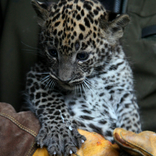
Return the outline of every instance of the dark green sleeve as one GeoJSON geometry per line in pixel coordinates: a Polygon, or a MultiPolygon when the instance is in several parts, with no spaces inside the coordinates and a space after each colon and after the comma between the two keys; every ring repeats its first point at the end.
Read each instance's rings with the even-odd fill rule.
{"type": "Polygon", "coordinates": [[[131,21],[130,23],[125,30],[125,34],[123,39],[122,42],[123,46],[128,58],[131,62],[134,73],[135,87],[136,93],[138,98],[138,102],[140,107],[140,111],[143,130],[152,130],[156,132],[156,35],[152,35],[145,38],[142,38],[142,32],[143,28],[144,28],[154,25],[156,26],[156,0],[130,0],[128,1],[127,12],[131,17],[131,21]]]}
{"type": "MultiPolygon", "coordinates": [[[[36,59],[36,51],[37,43],[38,29],[36,15],[31,6],[30,1],[26,0],[0,0],[1,14],[1,26],[0,47],[0,101],[11,103],[18,111],[22,103],[22,91],[24,90],[25,82],[25,74],[34,63],[36,59]]],[[[132,0],[128,0],[127,12],[131,18],[131,22],[125,30],[125,34],[122,42],[127,55],[132,65],[134,73],[135,84],[135,88],[140,108],[141,118],[142,116],[143,129],[156,131],[156,64],[156,37],[152,36],[147,38],[141,38],[142,29],[148,26],[152,25],[156,25],[156,10],[155,8],[156,4],[156,0],[138,0],[140,1],[132,0]]]]}
{"type": "MultiPolygon", "coordinates": [[[[22,95],[25,88],[25,78],[26,74],[30,68],[35,62],[37,58],[37,49],[38,39],[39,27],[37,23],[37,17],[35,12],[31,4],[31,0],[0,0],[0,57],[0,101],[9,103],[13,105],[16,110],[20,110],[21,106],[25,101],[22,95]]],[[[58,0],[53,0],[54,2],[58,0]]],[[[44,1],[46,0],[39,0],[44,1]]]]}
{"type": "Polygon", "coordinates": [[[22,91],[24,90],[25,82],[25,76],[30,67],[36,59],[36,53],[38,30],[36,15],[33,9],[29,0],[1,0],[1,25],[0,48],[0,101],[6,102],[12,104],[18,111],[21,106],[23,102],[22,99],[22,91]]]}

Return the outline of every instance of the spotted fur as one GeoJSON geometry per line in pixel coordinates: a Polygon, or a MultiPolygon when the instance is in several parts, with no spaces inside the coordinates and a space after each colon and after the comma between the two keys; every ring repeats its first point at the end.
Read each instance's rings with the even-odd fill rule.
{"type": "Polygon", "coordinates": [[[133,87],[133,78],[131,69],[127,61],[121,45],[118,43],[123,34],[123,30],[129,21],[129,17],[125,15],[118,17],[113,21],[109,22],[107,13],[104,7],[96,0],[61,0],[56,4],[49,2],[45,3],[32,0],[32,4],[39,18],[38,22],[41,27],[39,43],[40,52],[42,56],[42,60],[33,67],[27,75],[26,91],[28,94],[28,101],[31,109],[37,116],[41,124],[41,128],[36,139],[38,144],[42,147],[47,146],[48,150],[51,155],[61,155],[62,153],[66,156],[76,152],[76,148],[81,146],[81,144],[85,141],[85,137],[79,134],[77,130],[79,128],[89,131],[93,131],[103,135],[108,140],[113,141],[112,132],[117,127],[121,127],[136,132],[141,132],[140,118],[138,112],[138,105],[137,105],[133,87]]]}

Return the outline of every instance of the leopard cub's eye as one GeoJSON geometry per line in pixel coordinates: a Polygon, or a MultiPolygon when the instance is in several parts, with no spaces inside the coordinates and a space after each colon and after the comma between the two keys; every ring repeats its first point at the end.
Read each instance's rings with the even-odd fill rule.
{"type": "Polygon", "coordinates": [[[88,59],[89,55],[89,54],[85,52],[82,52],[77,54],[77,59],[81,61],[84,61],[88,59]]]}
{"type": "Polygon", "coordinates": [[[57,57],[58,55],[57,50],[55,49],[48,49],[49,54],[54,57],[57,57]]]}

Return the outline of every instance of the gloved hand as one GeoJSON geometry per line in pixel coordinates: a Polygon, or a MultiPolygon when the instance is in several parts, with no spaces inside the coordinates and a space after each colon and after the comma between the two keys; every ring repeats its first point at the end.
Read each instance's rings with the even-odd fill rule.
{"type": "Polygon", "coordinates": [[[36,134],[37,136],[40,126],[39,122],[38,120],[33,113],[29,111],[16,113],[16,112],[12,106],[8,104],[4,103],[0,103],[0,155],[3,156],[32,156],[32,155],[37,148],[35,142],[36,134]]]}
{"type": "MultiPolygon", "coordinates": [[[[0,155],[3,156],[48,156],[48,152],[47,152],[46,148],[41,149],[37,148],[35,140],[36,137],[40,128],[40,125],[38,120],[33,113],[29,111],[16,113],[15,109],[11,105],[4,103],[0,103],[0,148],[0,155]]],[[[156,133],[148,131],[145,131],[138,134],[125,130],[121,128],[116,128],[114,131],[114,138],[118,145],[123,148],[127,151],[134,156],[156,156],[156,133]]],[[[88,132],[83,130],[79,130],[80,134],[84,135],[87,139],[80,149],[78,150],[77,154],[81,156],[92,156],[96,154],[96,156],[101,156],[108,155],[119,156],[119,147],[115,144],[113,144],[106,140],[100,135],[96,133],[92,132],[88,132]]]]}
{"type": "Polygon", "coordinates": [[[138,134],[135,133],[130,131],[127,131],[121,128],[116,128],[114,131],[114,138],[115,140],[121,148],[122,148],[133,156],[156,156],[156,133],[149,131],[144,131],[138,134]]]}

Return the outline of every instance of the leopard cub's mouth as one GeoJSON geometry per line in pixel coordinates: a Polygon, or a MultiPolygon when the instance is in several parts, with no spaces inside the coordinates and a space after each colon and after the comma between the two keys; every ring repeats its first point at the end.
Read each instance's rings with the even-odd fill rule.
{"type": "Polygon", "coordinates": [[[57,87],[61,86],[60,87],[66,90],[72,90],[79,89],[79,87],[83,84],[84,80],[84,78],[78,79],[72,79],[68,81],[63,81],[61,80],[56,76],[52,74],[50,74],[51,78],[55,80],[55,81],[59,86],[57,87]]]}
{"type": "Polygon", "coordinates": [[[66,90],[72,90],[79,89],[81,85],[83,82],[84,81],[78,81],[74,82],[70,81],[69,82],[65,82],[58,80],[57,83],[62,87],[60,88],[64,88],[66,90]]]}

